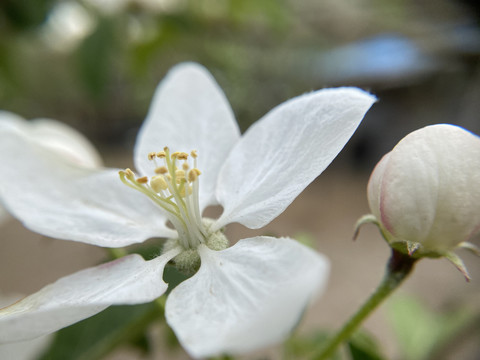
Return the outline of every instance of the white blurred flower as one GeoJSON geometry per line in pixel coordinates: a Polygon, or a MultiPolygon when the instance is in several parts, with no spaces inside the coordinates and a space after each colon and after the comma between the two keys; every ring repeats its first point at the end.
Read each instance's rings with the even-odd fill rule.
{"type": "MultiPolygon", "coordinates": [[[[87,139],[81,134],[69,126],[58,121],[47,119],[38,119],[27,121],[15,114],[3,111],[0,111],[0,131],[5,130],[17,132],[44,147],[52,150],[60,156],[78,165],[91,168],[100,167],[102,163],[99,155],[95,149],[87,139]]],[[[9,217],[8,213],[1,204],[2,202],[0,196],[0,223],[8,219],[9,217]]]]}
{"type": "Polygon", "coordinates": [[[238,222],[250,228],[260,228],[280,214],[308,184],[324,170],[346,143],[376,98],[356,88],[325,89],[297,97],[273,109],[241,136],[226,98],[208,71],[196,64],[187,63],[176,66],[160,85],[154,97],[148,116],[138,135],[134,158],[140,177],[128,169],[120,171],[121,182],[117,170],[91,170],[67,165],[30,140],[12,133],[0,132],[0,158],[7,173],[0,180],[2,194],[14,214],[29,228],[45,235],[109,247],[121,247],[155,237],[168,238],[162,255],[149,261],[133,255],[65,277],[0,312],[0,341],[12,341],[34,337],[56,330],[97,313],[112,304],[132,304],[152,301],[166,291],[167,285],[162,278],[164,267],[171,259],[181,269],[195,274],[172,290],[166,301],[166,318],[186,350],[195,358],[228,353],[242,353],[282,341],[289,333],[314,295],[323,289],[328,276],[328,260],[297,242],[287,238],[256,237],[241,240],[230,248],[222,229],[227,223],[238,222]],[[208,205],[223,205],[223,214],[216,220],[202,218],[202,212],[208,205]],[[174,225],[175,231],[167,225],[167,221],[174,225]]]}
{"type": "Polygon", "coordinates": [[[89,4],[95,7],[104,14],[111,15],[117,15],[120,13],[125,11],[129,6],[133,6],[141,8],[151,13],[170,12],[174,12],[185,7],[187,2],[184,0],[84,0],[89,4]]]}
{"type": "Polygon", "coordinates": [[[386,240],[395,248],[415,256],[446,257],[468,276],[460,259],[451,251],[459,245],[474,250],[474,245],[466,242],[480,231],[480,138],[458,126],[443,124],[426,127],[410,133],[396,145],[392,151],[385,155],[375,168],[370,178],[368,186],[368,198],[370,209],[386,240]]]}
{"type": "Polygon", "coordinates": [[[58,52],[68,52],[76,48],[79,43],[93,31],[96,25],[96,21],[82,5],[73,1],[64,1],[56,4],[50,13],[47,20],[41,30],[41,35],[46,44],[58,52]]]}

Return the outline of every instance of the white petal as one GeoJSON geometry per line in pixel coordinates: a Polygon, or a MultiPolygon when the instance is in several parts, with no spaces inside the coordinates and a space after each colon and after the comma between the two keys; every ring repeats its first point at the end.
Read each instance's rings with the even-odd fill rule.
{"type": "Polygon", "coordinates": [[[44,235],[62,239],[73,240],[108,247],[121,247],[153,237],[167,237],[174,236],[175,232],[166,227],[164,218],[158,207],[142,194],[128,187],[122,183],[116,170],[93,170],[73,165],[55,153],[29,141],[16,132],[0,131],[0,161],[2,165],[2,175],[0,179],[0,197],[9,211],[29,228],[44,235]]]}
{"type": "Polygon", "coordinates": [[[0,110],[0,129],[11,129],[15,130],[20,131],[24,130],[27,125],[28,127],[26,120],[17,115],[16,114],[5,111],[0,110]]]}
{"type": "MultiPolygon", "coordinates": [[[[12,343],[4,344],[0,344],[0,359],[23,360],[33,360],[38,359],[39,354],[43,353],[49,345],[54,337],[50,334],[33,339],[12,343]]],[[[11,294],[7,295],[0,293],[0,308],[8,305],[22,298],[21,296],[11,294]]]]}
{"type": "Polygon", "coordinates": [[[204,246],[199,249],[202,263],[198,273],[175,288],[167,299],[166,310],[166,320],[173,329],[182,345],[193,357],[200,358],[222,354],[239,354],[280,342],[286,338],[299,319],[312,297],[326,286],[330,264],[326,258],[293,240],[285,238],[256,237],[242,240],[232,247],[222,251],[213,251],[204,246]]]}
{"type": "Polygon", "coordinates": [[[102,166],[102,161],[99,154],[90,142],[80,133],[71,127],[67,125],[57,121],[49,119],[36,119],[28,122],[17,115],[8,112],[0,111],[0,128],[8,128],[16,130],[27,136],[33,141],[39,142],[39,144],[55,151],[60,155],[73,162],[79,165],[91,168],[102,166]]]}
{"type": "Polygon", "coordinates": [[[0,359],[15,360],[37,360],[42,353],[48,348],[53,339],[53,335],[46,335],[34,339],[12,343],[4,344],[0,344],[0,359]]]}
{"type": "Polygon", "coordinates": [[[0,310],[0,343],[13,342],[33,338],[53,332],[100,312],[110,305],[135,304],[150,302],[162,295],[167,290],[167,284],[162,280],[164,265],[179,252],[174,250],[147,262],[140,255],[130,255],[114,261],[84,270],[60,279],[37,292],[10,306],[0,310]]]}
{"type": "Polygon", "coordinates": [[[100,155],[89,141],[81,134],[72,128],[62,123],[49,119],[36,119],[31,122],[32,130],[32,135],[37,138],[40,144],[60,153],[74,162],[87,167],[93,168],[102,166],[102,161],[100,155]]]}
{"type": "Polygon", "coordinates": [[[229,155],[219,177],[217,198],[225,210],[215,227],[219,228],[230,222],[238,222],[250,228],[258,228],[264,226],[281,213],[309,183],[325,169],[340,151],[349,139],[376,98],[356,88],[339,88],[337,89],[325,89],[297,97],[275,108],[250,128],[229,155]]]}
{"type": "Polygon", "coordinates": [[[202,208],[216,202],[214,192],[219,170],[230,150],[240,137],[239,130],[228,102],[224,94],[208,71],[200,65],[192,63],[186,63],[175,66],[160,84],[155,94],[146,120],[139,133],[135,149],[135,166],[146,175],[152,175],[154,168],[152,162],[147,160],[147,153],[163,150],[163,146],[168,146],[171,151],[183,151],[188,153],[192,150],[198,150],[198,166],[202,173],[200,180],[200,203],[202,208]]]}

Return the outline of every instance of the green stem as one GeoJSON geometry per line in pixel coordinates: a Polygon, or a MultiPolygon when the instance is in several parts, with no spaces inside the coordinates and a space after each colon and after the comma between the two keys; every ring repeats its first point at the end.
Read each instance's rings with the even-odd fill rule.
{"type": "Polygon", "coordinates": [[[410,273],[414,266],[416,259],[392,249],[392,255],[388,263],[384,277],[377,289],[363,305],[347,322],[334,337],[329,340],[321,350],[312,357],[315,360],[325,360],[331,357],[335,352],[340,344],[350,338],[353,333],[370,314],[397,288],[410,273]]]}

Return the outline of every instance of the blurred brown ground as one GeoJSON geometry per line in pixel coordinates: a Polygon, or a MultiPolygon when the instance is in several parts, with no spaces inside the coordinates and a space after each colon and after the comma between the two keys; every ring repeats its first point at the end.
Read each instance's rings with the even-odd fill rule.
{"type": "MultiPolygon", "coordinates": [[[[235,223],[227,228],[227,234],[232,241],[258,234],[294,237],[301,233],[308,233],[316,240],[315,248],[329,257],[332,265],[330,282],[324,295],[315,302],[306,314],[298,330],[302,334],[318,328],[338,329],[368,296],[380,281],[389,255],[389,249],[373,226],[364,226],[356,243],[352,241],[352,228],[357,219],[368,212],[365,190],[369,176],[334,165],[328,169],[297,198],[283,214],[262,230],[253,231],[235,223]]],[[[104,251],[94,246],[46,238],[30,232],[14,219],[1,227],[0,276],[0,287],[4,293],[28,294],[64,275],[98,263],[104,258],[104,251]]],[[[466,251],[459,251],[471,274],[472,280],[468,284],[461,275],[447,260],[423,260],[417,266],[413,274],[406,282],[400,291],[417,297],[430,307],[439,311],[457,306],[468,306],[480,313],[480,260],[466,251]]],[[[400,351],[385,316],[385,308],[381,307],[364,325],[380,340],[388,359],[399,359],[400,351]]],[[[461,345],[464,352],[455,354],[455,359],[474,360],[478,350],[478,343],[461,345]]],[[[141,359],[140,354],[122,349],[109,356],[108,360],[141,359]]],[[[245,357],[245,359],[279,359],[278,348],[245,357]]],[[[165,354],[160,348],[154,359],[189,359],[183,352],[165,354]]],[[[115,157],[107,161],[108,165],[121,166],[125,159],[115,157]]]]}

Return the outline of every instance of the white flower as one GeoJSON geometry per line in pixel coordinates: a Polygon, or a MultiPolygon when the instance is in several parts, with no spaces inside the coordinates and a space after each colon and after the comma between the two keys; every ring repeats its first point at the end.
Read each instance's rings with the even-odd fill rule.
{"type": "Polygon", "coordinates": [[[460,260],[451,252],[457,245],[474,249],[473,245],[465,242],[480,231],[480,138],[458,126],[443,124],[426,127],[410,133],[396,145],[392,151],[385,155],[375,168],[370,178],[368,186],[368,199],[371,210],[386,240],[394,247],[416,256],[447,257],[461,270],[467,275],[460,260]]]}
{"type": "Polygon", "coordinates": [[[352,88],[327,89],[303,95],[278,106],[256,123],[241,137],[232,112],[224,95],[210,74],[200,65],[185,63],[172,69],[156,92],[149,114],[138,135],[134,158],[139,176],[128,170],[114,170],[93,170],[67,165],[28,139],[9,132],[0,133],[0,158],[6,171],[0,182],[1,195],[15,216],[31,229],[45,235],[109,247],[121,247],[153,237],[169,237],[162,255],[149,261],[133,255],[67,276],[0,312],[0,341],[12,341],[34,337],[56,330],[99,312],[110,305],[148,302],[162,295],[168,286],[162,279],[163,268],[170,259],[186,271],[195,271],[201,258],[201,266],[196,274],[179,285],[167,296],[166,319],[187,351],[196,358],[224,353],[242,353],[283,340],[295,325],[312,296],[324,287],[328,274],[328,262],[324,257],[288,238],[255,237],[241,240],[229,249],[221,228],[228,223],[238,222],[250,228],[261,228],[281,213],[307,185],[325,169],[348,140],[376,98],[360,90],[352,88]],[[201,215],[206,206],[222,204],[224,211],[218,220],[203,219],[201,215]],[[175,226],[175,231],[166,224],[168,220],[175,226]],[[195,150],[189,155],[183,151],[195,150]]]}
{"type": "MultiPolygon", "coordinates": [[[[46,119],[38,119],[27,121],[15,114],[4,111],[0,111],[0,130],[16,131],[27,137],[32,141],[36,142],[40,145],[52,150],[67,160],[79,165],[92,168],[101,166],[101,160],[99,154],[84,136],[69,126],[54,120],[46,119]]],[[[8,213],[1,205],[1,198],[0,200],[0,223],[9,218],[8,213]]]]}

